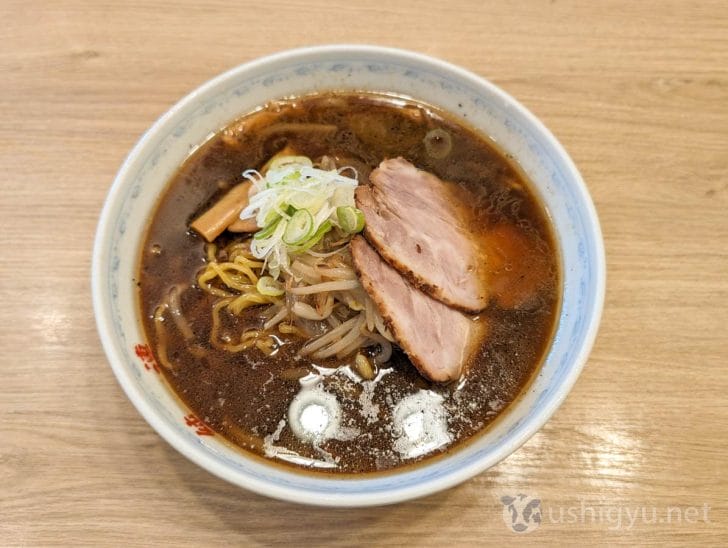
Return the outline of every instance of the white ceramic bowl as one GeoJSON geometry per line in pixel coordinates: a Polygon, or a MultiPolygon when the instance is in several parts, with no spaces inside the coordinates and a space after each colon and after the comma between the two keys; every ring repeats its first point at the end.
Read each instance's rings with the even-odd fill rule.
{"type": "Polygon", "coordinates": [[[126,159],[111,188],[100,219],[94,247],[92,277],[94,307],[99,333],[111,366],[131,402],[164,439],[195,463],[225,480],[267,496],[314,505],[361,506],[392,503],[425,495],[453,486],[489,468],[516,450],[546,422],[567,395],[584,365],[596,334],[602,309],[605,285],[605,259],[598,219],[586,187],[571,159],[549,131],[524,107],[486,80],[448,63],[406,51],[366,46],[325,46],[288,51],[244,64],[206,83],[176,104],[145,133],[126,159]],[[136,345],[144,344],[133,280],[147,222],[166,183],[195,147],[232,120],[272,99],[330,89],[370,90],[403,94],[443,108],[489,135],[521,164],[546,206],[556,229],[563,270],[563,298],[557,333],[539,375],[523,395],[486,434],[447,457],[405,471],[357,479],[325,478],[293,472],[247,457],[229,447],[216,436],[199,435],[199,428],[184,418],[190,413],[168,390],[160,378],[135,352],[136,345]]]}

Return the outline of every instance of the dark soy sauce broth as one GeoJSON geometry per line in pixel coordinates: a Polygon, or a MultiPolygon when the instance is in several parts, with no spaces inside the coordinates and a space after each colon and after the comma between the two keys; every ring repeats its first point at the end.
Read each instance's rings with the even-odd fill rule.
{"type": "MultiPolygon", "coordinates": [[[[325,93],[276,102],[229,125],[194,152],[172,178],[151,220],[140,257],[139,299],[145,331],[153,352],[159,352],[152,314],[172,286],[180,286],[180,307],[194,333],[194,349],[171,324],[167,330],[168,359],[174,369],[162,371],[171,388],[197,416],[236,447],[297,469],[323,473],[367,473],[391,470],[451,451],[480,433],[519,395],[540,365],[549,346],[559,307],[560,281],[557,250],[544,207],[535,197],[520,172],[486,139],[440,111],[417,102],[383,95],[351,93],[325,93]],[[288,145],[312,160],[327,155],[357,170],[361,184],[382,160],[399,156],[451,183],[467,196],[475,221],[474,232],[496,239],[490,248],[495,249],[493,297],[480,319],[489,323],[488,335],[460,381],[447,385],[432,384],[418,374],[404,353],[396,348],[390,362],[380,369],[375,381],[362,381],[349,366],[336,368],[336,362],[316,363],[296,355],[304,341],[293,335],[276,334],[283,346],[271,357],[256,348],[233,354],[210,346],[211,308],[216,298],[196,287],[196,276],[205,262],[204,241],[188,228],[191,220],[212,205],[231,186],[241,181],[243,170],[261,167],[272,155],[288,145]],[[302,379],[315,378],[320,388],[337,399],[342,409],[341,436],[319,444],[297,438],[287,423],[287,408],[302,389],[302,379]],[[451,137],[452,150],[442,158],[433,157],[425,144],[426,134],[440,127],[451,137]],[[415,438],[424,427],[420,442],[409,442],[408,432],[415,438]],[[335,127],[322,132],[309,124],[335,127]],[[411,405],[397,407],[407,397],[411,405]]],[[[248,328],[261,326],[255,306],[239,316],[223,315],[223,330],[238,334],[248,328]]],[[[242,236],[225,233],[217,241],[220,247],[242,236]]]]}

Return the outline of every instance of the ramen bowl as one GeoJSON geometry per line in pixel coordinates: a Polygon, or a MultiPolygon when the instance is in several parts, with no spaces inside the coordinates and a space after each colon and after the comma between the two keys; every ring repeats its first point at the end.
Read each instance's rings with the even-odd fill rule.
{"type": "Polygon", "coordinates": [[[553,136],[527,109],[487,80],[448,63],[419,54],[387,48],[343,45],[306,48],[284,52],[241,65],[207,82],[172,107],[142,137],[123,164],[108,195],[99,222],[93,254],[92,280],[93,298],[99,334],[111,366],[127,396],[150,425],[177,450],[208,471],[236,485],[267,496],[300,503],[331,506],[361,506],[389,504],[427,495],[451,487],[489,468],[515,451],[549,419],[569,392],[586,361],[596,335],[604,299],[605,277],[604,251],[597,215],[583,180],[566,152],[553,136]],[[561,309],[552,343],[540,370],[520,396],[488,429],[457,449],[424,463],[379,474],[332,476],[296,472],[237,450],[201,422],[168,388],[145,341],[136,294],[138,258],[148,222],[167,183],[186,158],[212,134],[236,118],[274,99],[329,90],[375,91],[411,97],[440,108],[490,137],[502,151],[513,157],[532,184],[552,221],[562,268],[561,309]]]}

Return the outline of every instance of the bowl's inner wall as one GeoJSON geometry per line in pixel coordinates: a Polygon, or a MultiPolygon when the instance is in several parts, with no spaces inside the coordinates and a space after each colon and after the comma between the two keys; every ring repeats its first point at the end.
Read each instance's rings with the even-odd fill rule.
{"type": "Polygon", "coordinates": [[[106,226],[98,233],[103,242],[97,249],[99,270],[93,274],[104,280],[98,306],[111,333],[105,343],[117,375],[137,407],[164,437],[193,460],[229,480],[261,492],[312,502],[327,502],[323,497],[358,496],[362,502],[378,493],[425,493],[423,485],[440,479],[453,483],[500,460],[529,437],[554,410],[580,369],[581,353],[588,341],[598,303],[599,243],[593,225],[591,204],[578,183],[578,174],[552,138],[529,114],[514,106],[504,94],[465,72],[444,73],[436,61],[407,55],[383,57],[364,51],[342,55],[341,51],[312,55],[305,52],[249,65],[214,80],[179,103],[152,128],[130,155],[118,177],[105,212],[106,226]],[[182,419],[188,413],[158,378],[144,368],[134,352],[134,345],[145,341],[140,327],[134,282],[139,252],[148,220],[164,187],[185,158],[214,132],[271,99],[332,89],[388,92],[408,96],[442,108],[493,138],[501,149],[515,157],[545,203],[554,224],[561,252],[563,285],[562,310],[555,339],[542,369],[527,391],[489,433],[448,457],[401,473],[357,479],[323,478],[287,471],[245,458],[214,437],[199,437],[182,419]]]}

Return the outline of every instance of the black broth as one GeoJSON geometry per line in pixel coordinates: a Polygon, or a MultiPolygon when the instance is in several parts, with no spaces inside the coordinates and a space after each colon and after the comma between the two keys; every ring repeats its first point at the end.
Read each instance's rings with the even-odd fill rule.
{"type": "MultiPolygon", "coordinates": [[[[167,333],[168,358],[175,369],[162,371],[175,392],[206,425],[243,449],[299,469],[326,472],[357,473],[389,470],[449,451],[485,429],[504,408],[515,399],[538,368],[549,345],[559,304],[560,288],[557,253],[543,207],[532,195],[520,174],[485,139],[435,109],[398,98],[368,94],[341,94],[329,93],[274,103],[229,125],[190,156],[170,182],[151,221],[142,253],[139,279],[141,311],[148,340],[158,359],[158,347],[152,314],[173,285],[181,286],[181,308],[196,336],[192,345],[170,324],[167,333]],[[217,299],[197,287],[195,278],[205,261],[204,240],[188,229],[189,223],[241,179],[244,169],[257,168],[286,145],[315,160],[325,154],[337,158],[337,165],[354,165],[362,183],[382,159],[400,156],[443,179],[456,183],[467,196],[477,222],[473,230],[485,236],[492,227],[507,235],[498,248],[507,255],[499,269],[494,298],[480,317],[490,325],[488,336],[460,382],[445,386],[435,385],[421,377],[402,352],[396,349],[384,372],[374,382],[361,382],[347,366],[337,370],[295,355],[303,343],[293,335],[278,335],[284,344],[274,357],[253,349],[234,354],[210,346],[211,306],[217,299]],[[318,446],[299,440],[285,422],[288,406],[301,388],[298,377],[308,372],[320,374],[322,388],[340,401],[349,440],[329,440],[318,446]],[[403,435],[402,426],[393,426],[393,410],[403,398],[415,394],[438,394],[446,420],[447,440],[406,453],[395,440],[403,435]],[[433,157],[424,143],[425,136],[435,128],[443,128],[452,139],[452,150],[442,159],[433,157]],[[280,447],[312,460],[305,464],[292,462],[280,447]],[[302,124],[334,125],[333,131],[302,124]]],[[[240,317],[224,316],[224,328],[234,333],[260,323],[254,307],[240,317]]],[[[221,245],[241,235],[225,234],[218,239],[221,245]]]]}

